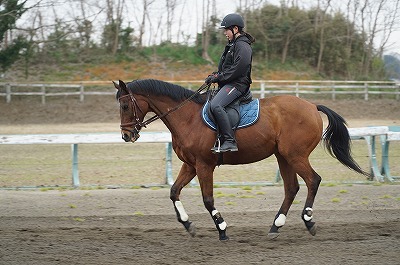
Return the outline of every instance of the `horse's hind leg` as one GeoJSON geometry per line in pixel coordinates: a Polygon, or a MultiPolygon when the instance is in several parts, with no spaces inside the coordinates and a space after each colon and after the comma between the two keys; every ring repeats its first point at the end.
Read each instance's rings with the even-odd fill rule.
{"type": "Polygon", "coordinates": [[[298,160],[293,166],[296,170],[297,174],[305,181],[308,191],[306,200],[305,205],[302,212],[302,219],[311,235],[315,236],[316,232],[316,227],[315,222],[311,219],[313,219],[313,204],[321,181],[321,177],[314,171],[309,162],[307,158],[302,161],[298,160]]]}
{"type": "Polygon", "coordinates": [[[269,238],[273,239],[279,236],[279,230],[285,223],[287,214],[292,203],[299,189],[299,185],[295,171],[288,163],[280,154],[276,154],[280,170],[284,185],[285,197],[283,202],[275,218],[268,235],[269,238]]]}
{"type": "Polygon", "coordinates": [[[195,226],[189,221],[189,217],[184,209],[183,205],[179,199],[180,194],[182,189],[195,177],[196,173],[195,169],[191,166],[185,163],[184,163],[181,168],[177,178],[170,190],[170,199],[172,200],[177,216],[179,222],[182,223],[185,228],[190,234],[191,236],[195,236],[195,226]]]}
{"type": "Polygon", "coordinates": [[[309,171],[310,170],[311,172],[304,175],[301,173],[298,174],[304,179],[308,189],[308,191],[306,202],[302,213],[302,218],[310,234],[314,236],[316,233],[316,226],[314,221],[312,220],[313,216],[313,204],[321,181],[321,177],[310,167],[309,171]]]}

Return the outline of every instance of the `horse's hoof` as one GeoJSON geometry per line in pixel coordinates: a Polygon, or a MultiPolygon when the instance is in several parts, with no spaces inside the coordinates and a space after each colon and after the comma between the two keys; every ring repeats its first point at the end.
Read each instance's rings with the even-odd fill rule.
{"type": "Polygon", "coordinates": [[[271,233],[272,232],[268,233],[267,237],[270,239],[275,239],[281,234],[278,232],[273,232],[271,233]]]}
{"type": "Polygon", "coordinates": [[[316,234],[317,227],[315,223],[310,229],[309,227],[309,233],[313,236],[317,235],[316,234]]]}
{"type": "Polygon", "coordinates": [[[191,223],[187,230],[189,234],[193,237],[195,237],[196,233],[196,228],[194,224],[192,223],[191,223]]]}
{"type": "Polygon", "coordinates": [[[223,242],[230,240],[229,239],[229,237],[227,236],[223,236],[218,239],[223,242]]]}

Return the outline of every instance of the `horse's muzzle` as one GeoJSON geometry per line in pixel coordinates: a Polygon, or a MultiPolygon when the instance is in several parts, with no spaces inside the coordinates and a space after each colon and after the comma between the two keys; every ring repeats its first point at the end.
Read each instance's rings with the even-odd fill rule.
{"type": "Polygon", "coordinates": [[[130,132],[129,134],[125,133],[122,133],[122,138],[125,142],[129,142],[131,139],[130,132]]]}
{"type": "Polygon", "coordinates": [[[128,132],[130,133],[122,132],[122,139],[126,142],[131,142],[133,143],[141,136],[137,133],[136,133],[128,132]]]}

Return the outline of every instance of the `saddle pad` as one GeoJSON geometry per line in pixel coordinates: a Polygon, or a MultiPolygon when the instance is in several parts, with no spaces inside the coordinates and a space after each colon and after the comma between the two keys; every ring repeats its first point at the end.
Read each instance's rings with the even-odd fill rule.
{"type": "MultiPolygon", "coordinates": [[[[254,99],[250,102],[245,104],[240,105],[240,121],[238,126],[237,129],[242,128],[248,127],[256,123],[259,118],[260,107],[259,100],[260,99],[254,99]]],[[[202,113],[202,118],[206,125],[211,128],[211,129],[216,130],[216,126],[214,122],[209,118],[207,111],[208,106],[209,102],[208,102],[203,106],[202,113]]]]}

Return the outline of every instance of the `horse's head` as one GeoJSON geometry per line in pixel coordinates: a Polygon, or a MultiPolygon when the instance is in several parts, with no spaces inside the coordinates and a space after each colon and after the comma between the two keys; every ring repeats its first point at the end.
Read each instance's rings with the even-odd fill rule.
{"type": "Polygon", "coordinates": [[[120,108],[120,114],[121,122],[120,127],[121,129],[122,139],[127,142],[135,142],[139,137],[140,130],[144,126],[142,122],[148,110],[149,105],[146,101],[136,98],[130,89],[126,85],[123,81],[119,80],[118,84],[113,81],[113,83],[117,91],[116,97],[119,102],[120,108]]]}

